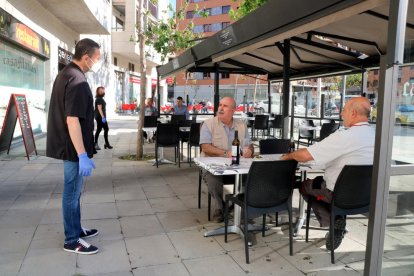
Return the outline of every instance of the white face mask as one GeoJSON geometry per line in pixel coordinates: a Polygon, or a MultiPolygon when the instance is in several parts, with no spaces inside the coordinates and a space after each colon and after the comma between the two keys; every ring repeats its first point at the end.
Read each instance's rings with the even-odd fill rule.
{"type": "Polygon", "coordinates": [[[93,64],[92,67],[89,67],[89,65],[87,65],[90,71],[94,72],[92,73],[97,73],[99,70],[101,66],[101,61],[96,62],[96,64],[90,57],[90,61],[91,60],[93,64]]]}

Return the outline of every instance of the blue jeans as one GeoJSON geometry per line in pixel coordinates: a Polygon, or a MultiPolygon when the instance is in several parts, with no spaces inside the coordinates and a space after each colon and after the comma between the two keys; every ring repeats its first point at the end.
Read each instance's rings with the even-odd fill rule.
{"type": "Polygon", "coordinates": [[[79,175],[79,163],[70,161],[64,161],[64,186],[62,198],[62,208],[64,227],[65,243],[71,243],[76,242],[79,238],[81,230],[80,200],[81,193],[83,188],[83,177],[79,175]]]}

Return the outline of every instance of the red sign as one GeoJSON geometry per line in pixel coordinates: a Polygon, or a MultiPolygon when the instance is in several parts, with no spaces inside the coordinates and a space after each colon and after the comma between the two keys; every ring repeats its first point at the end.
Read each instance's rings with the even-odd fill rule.
{"type": "Polygon", "coordinates": [[[133,83],[140,84],[141,82],[140,78],[135,76],[130,76],[129,81],[131,83],[133,83]]]}
{"type": "Polygon", "coordinates": [[[170,77],[166,78],[166,83],[169,84],[173,84],[173,77],[170,77]]]}
{"type": "Polygon", "coordinates": [[[16,23],[16,33],[15,35],[18,42],[35,51],[38,52],[40,51],[40,40],[38,35],[28,27],[25,25],[18,23],[16,23]]]}

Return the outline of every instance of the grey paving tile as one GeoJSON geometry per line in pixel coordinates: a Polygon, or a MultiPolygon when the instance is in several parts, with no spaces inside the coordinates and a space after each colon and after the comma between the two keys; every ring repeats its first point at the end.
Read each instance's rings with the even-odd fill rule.
{"type": "Polygon", "coordinates": [[[74,275],[75,271],[76,265],[77,254],[65,252],[62,248],[56,249],[49,248],[45,249],[39,249],[29,249],[22,264],[21,268],[18,275],[26,275],[30,276],[35,275],[48,275],[53,276],[58,274],[61,275],[74,275]]]}
{"type": "Polygon", "coordinates": [[[199,258],[203,257],[210,256],[220,255],[225,253],[224,249],[211,237],[204,237],[203,231],[195,230],[190,231],[174,232],[167,233],[178,252],[180,257],[183,259],[188,259],[199,258]]]}
{"type": "Polygon", "coordinates": [[[92,191],[87,192],[82,195],[82,202],[85,203],[102,203],[115,202],[114,192],[113,191],[112,186],[111,189],[108,189],[102,190],[98,192],[97,191],[91,192],[92,191]]]}
{"type": "Polygon", "coordinates": [[[13,252],[11,253],[0,253],[0,275],[8,276],[17,275],[25,256],[26,252],[13,252]]]}
{"type": "Polygon", "coordinates": [[[0,219],[0,227],[14,228],[15,227],[36,227],[39,223],[43,215],[44,210],[40,209],[26,209],[18,210],[14,209],[12,210],[8,210],[0,219]]]}
{"type": "Polygon", "coordinates": [[[124,237],[121,230],[121,225],[119,219],[100,219],[96,220],[82,220],[82,226],[86,228],[93,228],[98,230],[99,234],[97,236],[88,239],[88,242],[94,243],[102,241],[117,240],[123,239],[124,237]]]}
{"type": "Polygon", "coordinates": [[[82,219],[100,219],[117,218],[118,216],[116,207],[115,203],[84,203],[86,204],[82,204],[81,209],[82,215],[82,219]]]}
{"type": "Polygon", "coordinates": [[[221,255],[217,256],[187,260],[182,261],[192,276],[218,275],[222,275],[231,276],[237,276],[245,274],[245,271],[228,255],[221,255]]]}
{"type": "Polygon", "coordinates": [[[141,215],[154,214],[154,212],[148,200],[144,199],[140,200],[135,200],[121,201],[117,201],[116,204],[118,209],[118,213],[120,217],[129,216],[136,216],[141,215]]]}
{"type": "Polygon", "coordinates": [[[148,176],[147,176],[139,178],[139,183],[143,186],[151,186],[162,185],[166,185],[167,183],[163,177],[157,174],[158,175],[148,176]]]}
{"type": "Polygon", "coordinates": [[[63,222],[60,223],[52,224],[39,225],[36,230],[31,243],[30,248],[62,248],[64,240],[64,233],[63,222]]]}
{"type": "Polygon", "coordinates": [[[160,265],[138,268],[133,270],[133,275],[136,276],[166,276],[164,275],[173,276],[190,276],[190,274],[182,263],[173,263],[175,264],[160,265]]]}
{"type": "Polygon", "coordinates": [[[144,192],[149,200],[151,198],[156,198],[171,197],[175,196],[175,194],[173,190],[167,185],[157,185],[153,186],[147,185],[143,187],[144,192]]]}
{"type": "Polygon", "coordinates": [[[249,250],[249,254],[250,264],[246,264],[245,252],[244,249],[242,250],[233,251],[228,253],[241,267],[245,271],[250,275],[255,275],[259,276],[264,275],[303,275],[303,273],[292,265],[269,246],[257,247],[255,246],[249,250]]]}
{"type": "Polygon", "coordinates": [[[5,253],[21,253],[26,251],[31,241],[36,228],[35,226],[29,227],[5,227],[3,224],[0,228],[0,254],[5,253]]]}
{"type": "Polygon", "coordinates": [[[124,240],[112,240],[110,241],[102,241],[94,245],[96,245],[99,249],[99,253],[92,255],[79,255],[78,257],[76,273],[83,275],[99,274],[108,273],[114,273],[120,271],[127,271],[131,270],[130,264],[128,256],[126,249],[124,240]]]}
{"type": "Polygon", "coordinates": [[[39,210],[45,207],[50,198],[50,194],[46,194],[27,194],[29,195],[22,194],[18,197],[10,208],[10,210],[25,210],[23,209],[32,210],[39,210]]]}
{"type": "Polygon", "coordinates": [[[63,221],[62,212],[61,208],[55,208],[51,209],[46,209],[44,213],[43,214],[41,221],[38,223],[43,224],[47,224],[62,223],[63,221]]]}
{"type": "Polygon", "coordinates": [[[169,185],[177,195],[181,196],[184,195],[198,195],[198,182],[196,183],[179,183],[169,184],[169,185]]]}
{"type": "Polygon", "coordinates": [[[146,236],[151,235],[162,233],[164,232],[164,230],[158,219],[155,215],[143,215],[141,216],[136,216],[124,217],[120,218],[121,226],[123,235],[127,238],[134,237],[146,236]]]}
{"type": "Polygon", "coordinates": [[[195,228],[198,229],[202,227],[199,223],[197,219],[194,217],[190,211],[178,211],[176,212],[172,212],[158,213],[156,214],[164,228],[166,232],[179,231],[195,229],[195,228]]]}
{"type": "Polygon", "coordinates": [[[115,199],[118,201],[127,200],[132,200],[147,199],[147,198],[141,186],[137,184],[135,185],[125,185],[115,186],[114,191],[115,195],[115,199]]]}
{"type": "Polygon", "coordinates": [[[155,212],[162,212],[177,211],[181,211],[189,209],[183,204],[181,200],[176,197],[169,197],[167,198],[159,198],[149,199],[149,201],[152,207],[155,212]]]}
{"type": "Polygon", "coordinates": [[[182,262],[177,252],[168,238],[164,233],[159,235],[155,235],[142,237],[131,238],[125,239],[126,244],[130,259],[132,268],[136,268],[149,266],[156,265],[177,263],[182,262]]]}

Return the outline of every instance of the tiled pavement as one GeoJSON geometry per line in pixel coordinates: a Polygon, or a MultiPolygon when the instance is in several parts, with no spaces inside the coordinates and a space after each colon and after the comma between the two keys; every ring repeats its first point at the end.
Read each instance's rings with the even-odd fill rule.
{"type": "MultiPolygon", "coordinates": [[[[274,227],[269,219],[270,230],[263,239],[259,233],[255,235],[256,243],[250,250],[251,264],[245,264],[243,241],[237,235],[229,235],[229,243],[224,243],[223,236],[204,238],[203,233],[208,229],[213,229],[220,225],[207,221],[206,187],[203,187],[202,209],[197,209],[198,170],[195,166],[189,167],[188,163],[182,163],[181,169],[174,165],[162,165],[158,169],[147,162],[119,160],[120,156],[134,153],[136,146],[136,120],[129,116],[110,121],[110,140],[115,149],[101,150],[94,159],[97,167],[92,176],[87,178],[82,199],[82,218],[84,227],[97,227],[101,233],[88,241],[100,248],[99,254],[87,256],[73,254],[62,250],[64,237],[61,214],[61,202],[63,166],[61,162],[40,156],[28,161],[23,157],[23,147],[12,148],[10,156],[0,154],[0,236],[0,275],[178,275],[290,275],[357,275],[362,273],[367,227],[367,220],[362,215],[348,221],[350,231],[336,254],[337,264],[331,265],[329,253],[324,246],[325,230],[310,230],[311,242],[305,243],[302,229],[294,243],[294,256],[289,256],[286,217],[282,215],[282,227],[274,227]]],[[[145,143],[145,152],[154,153],[154,144],[145,143]]],[[[44,152],[44,138],[36,142],[40,153],[44,152]]],[[[172,149],[165,149],[166,158],[172,158],[172,149]]],[[[294,206],[297,212],[297,197],[295,193],[294,206]]]]}

